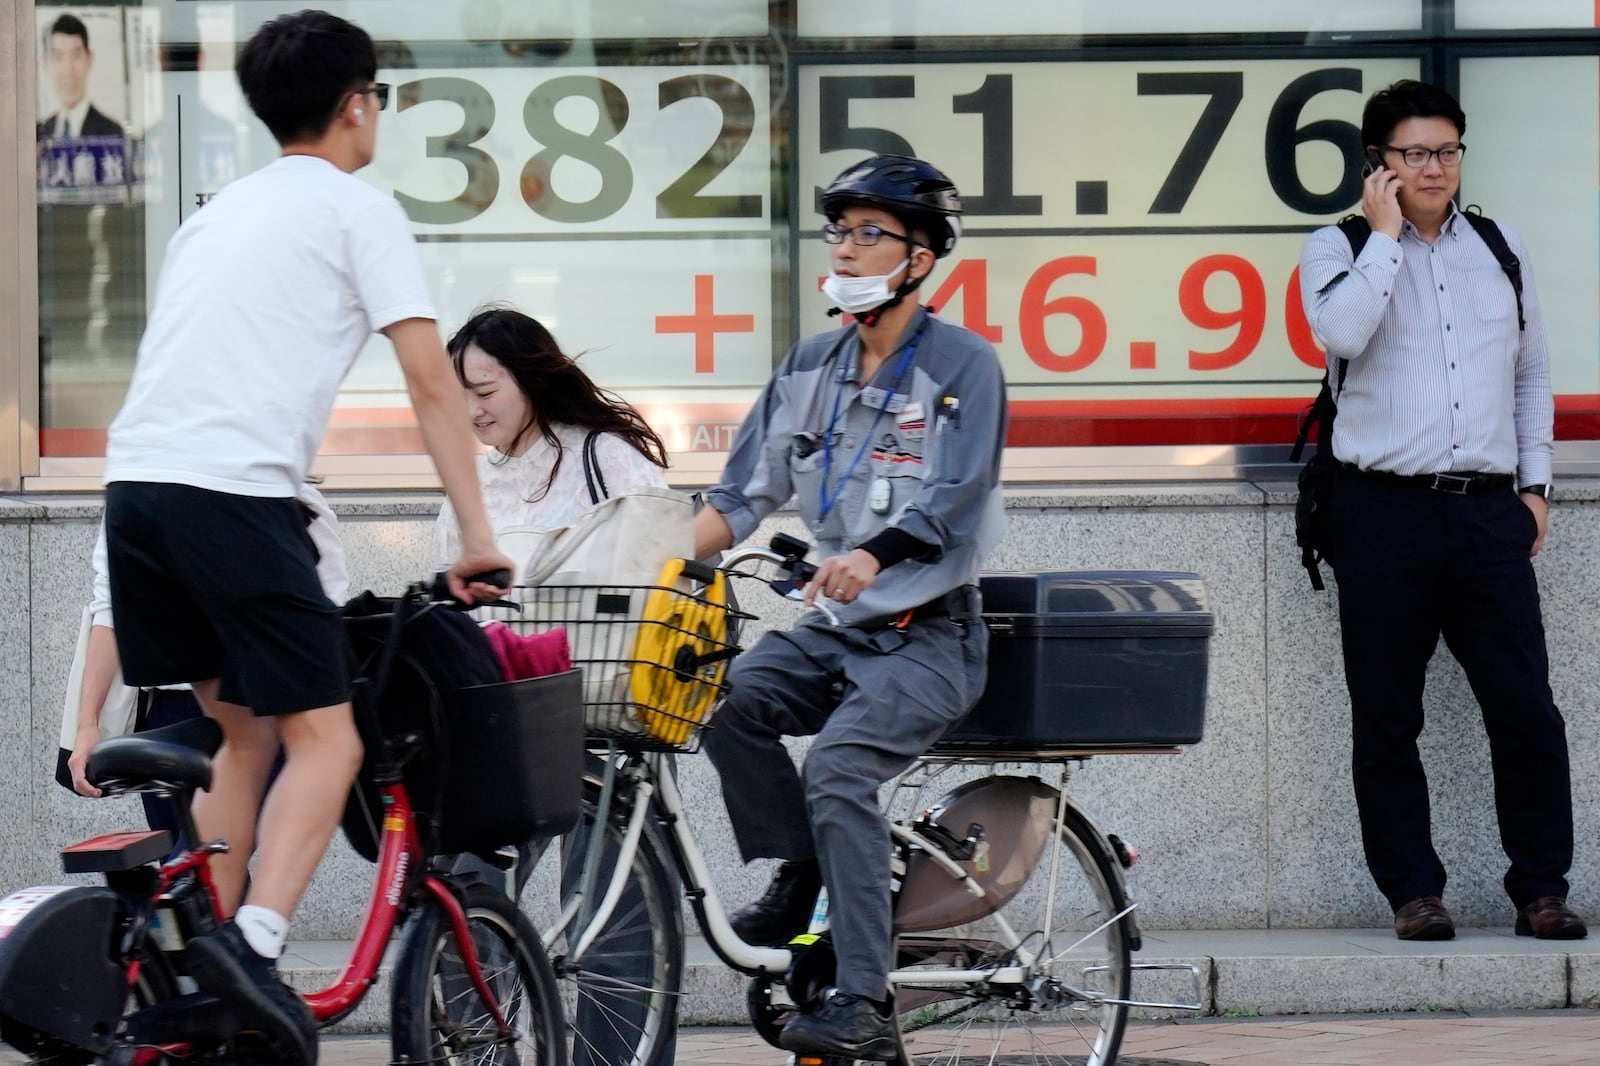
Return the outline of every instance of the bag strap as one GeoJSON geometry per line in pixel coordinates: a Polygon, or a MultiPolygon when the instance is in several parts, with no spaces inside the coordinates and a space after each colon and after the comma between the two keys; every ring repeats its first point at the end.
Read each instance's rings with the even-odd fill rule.
{"type": "Polygon", "coordinates": [[[1519,331],[1525,331],[1526,327],[1523,303],[1523,290],[1520,260],[1510,248],[1501,230],[1493,220],[1483,215],[1477,205],[1470,205],[1461,212],[1493,254],[1512,285],[1517,305],[1519,331]]]}
{"type": "MultiPolygon", "coordinates": [[[[1525,331],[1526,327],[1523,299],[1523,286],[1520,260],[1510,248],[1501,229],[1494,221],[1483,214],[1477,205],[1469,205],[1460,211],[1493,254],[1511,284],[1517,305],[1519,331],[1525,331]]],[[[1337,224],[1350,243],[1353,258],[1358,257],[1371,232],[1370,224],[1364,216],[1351,214],[1344,217],[1337,224]]],[[[1343,272],[1334,277],[1325,288],[1330,288],[1349,273],[1343,272]]]]}
{"type": "Polygon", "coordinates": [[[585,438],[582,451],[582,459],[586,483],[592,506],[596,505],[610,496],[599,466],[597,456],[597,439],[603,431],[596,429],[589,432],[585,438]]]}
{"type": "MultiPolygon", "coordinates": [[[[1299,462],[1309,438],[1312,427],[1317,426],[1319,453],[1331,447],[1332,424],[1337,412],[1337,402],[1345,384],[1350,360],[1342,358],[1336,363],[1336,374],[1333,379],[1325,372],[1316,398],[1306,410],[1297,428],[1297,436],[1290,455],[1290,462],[1299,462]]],[[[1353,259],[1359,256],[1371,233],[1370,225],[1364,216],[1351,214],[1339,220],[1337,226],[1347,239],[1353,259]]],[[[1322,291],[1327,291],[1349,274],[1344,270],[1335,276],[1322,291]]]]}

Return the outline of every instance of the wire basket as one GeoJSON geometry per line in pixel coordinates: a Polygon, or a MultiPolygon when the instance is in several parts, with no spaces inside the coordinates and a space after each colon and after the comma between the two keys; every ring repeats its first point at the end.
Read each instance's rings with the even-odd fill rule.
{"type": "Polygon", "coordinates": [[[615,741],[637,750],[694,751],[724,692],[727,664],[738,652],[735,608],[728,604],[723,576],[690,592],[687,582],[676,581],[679,564],[669,564],[657,586],[584,585],[516,587],[508,597],[523,605],[520,614],[494,613],[519,634],[565,628],[574,665],[583,669],[584,730],[588,740],[615,741]]]}

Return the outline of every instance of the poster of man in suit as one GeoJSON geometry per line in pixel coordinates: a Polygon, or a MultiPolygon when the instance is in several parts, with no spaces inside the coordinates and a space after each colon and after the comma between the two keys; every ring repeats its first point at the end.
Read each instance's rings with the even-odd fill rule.
{"type": "Polygon", "coordinates": [[[36,132],[38,146],[40,199],[48,203],[123,203],[127,197],[126,137],[127,91],[121,10],[117,8],[68,9],[42,6],[37,9],[40,78],[36,132]]]}

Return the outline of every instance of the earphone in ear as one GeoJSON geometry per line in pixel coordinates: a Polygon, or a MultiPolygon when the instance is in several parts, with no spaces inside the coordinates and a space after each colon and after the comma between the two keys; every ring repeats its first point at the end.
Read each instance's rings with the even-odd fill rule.
{"type": "Polygon", "coordinates": [[[364,112],[360,109],[353,109],[353,116],[356,126],[364,125],[364,112]]]}

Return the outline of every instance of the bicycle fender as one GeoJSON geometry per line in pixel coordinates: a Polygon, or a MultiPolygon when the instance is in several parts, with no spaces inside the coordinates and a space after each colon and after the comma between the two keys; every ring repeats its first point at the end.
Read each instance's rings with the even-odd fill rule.
{"type": "MultiPolygon", "coordinates": [[[[1064,821],[1075,821],[1080,836],[1096,849],[1115,878],[1123,899],[1131,903],[1123,866],[1106,836],[1072,799],[1067,797],[1064,821]]],[[[1129,947],[1133,952],[1142,949],[1142,935],[1138,927],[1137,912],[1130,910],[1123,918],[1126,927],[1129,947]]]]}
{"type": "Polygon", "coordinates": [[[116,892],[104,886],[38,886],[18,891],[0,901],[0,1029],[6,1042],[28,1054],[54,1039],[101,1054],[109,1054],[128,996],[128,977],[114,956],[124,906],[116,892]]]}
{"type": "MultiPolygon", "coordinates": [[[[971,896],[950,874],[923,855],[913,854],[897,895],[894,916],[895,932],[931,931],[975,921],[1006,905],[1024,884],[1048,847],[1062,793],[1035,777],[996,775],[961,784],[929,808],[935,820],[958,834],[973,822],[987,827],[983,857],[962,863],[964,873],[984,886],[984,896],[971,896]]],[[[1121,866],[1105,836],[1070,798],[1066,798],[1062,818],[1100,857],[1126,899],[1126,885],[1121,866]]],[[[1131,949],[1137,950],[1142,943],[1133,912],[1124,917],[1131,949]]]]}

